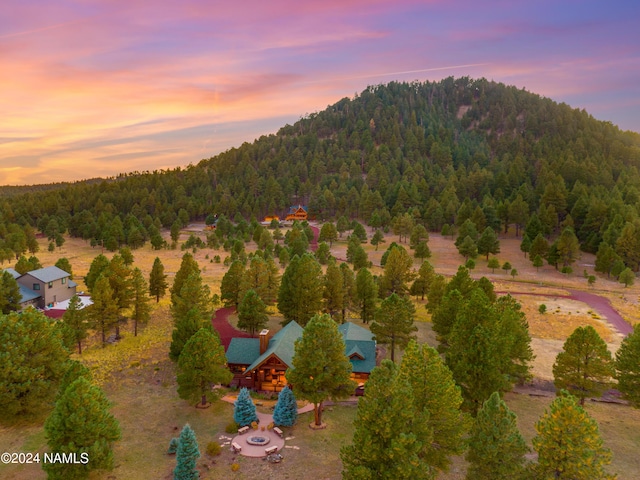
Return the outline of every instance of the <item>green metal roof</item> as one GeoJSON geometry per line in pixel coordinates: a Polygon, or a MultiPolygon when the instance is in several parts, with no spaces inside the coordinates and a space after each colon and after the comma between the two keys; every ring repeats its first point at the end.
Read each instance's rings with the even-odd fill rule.
{"type": "Polygon", "coordinates": [[[373,335],[370,331],[351,322],[346,322],[346,323],[339,325],[338,329],[343,336],[345,342],[349,340],[358,341],[373,341],[373,335]]]}
{"type": "Polygon", "coordinates": [[[244,365],[251,364],[259,355],[259,338],[232,338],[226,353],[227,362],[231,364],[239,364],[244,365]]]}
{"type": "Polygon", "coordinates": [[[287,365],[291,367],[295,349],[295,341],[302,336],[303,328],[294,321],[291,321],[270,339],[268,347],[264,353],[254,360],[247,370],[253,370],[265,361],[272,355],[276,356],[287,365]]]}
{"type": "MultiPolygon", "coordinates": [[[[246,365],[249,371],[256,369],[270,357],[274,355],[287,365],[291,367],[295,349],[295,341],[302,336],[303,328],[293,320],[283,328],[270,339],[267,350],[260,356],[259,351],[259,338],[232,338],[226,353],[228,363],[246,365]]],[[[376,344],[370,331],[348,322],[339,326],[339,330],[345,339],[346,353],[349,358],[354,354],[359,355],[362,359],[357,356],[350,358],[354,372],[361,373],[368,373],[375,367],[376,357],[376,344]]]]}

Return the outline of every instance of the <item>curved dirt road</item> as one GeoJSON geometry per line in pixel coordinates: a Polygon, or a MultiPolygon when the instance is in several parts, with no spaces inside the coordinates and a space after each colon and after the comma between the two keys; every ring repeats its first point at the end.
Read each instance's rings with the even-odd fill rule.
{"type": "Polygon", "coordinates": [[[619,313],[612,307],[608,299],[595,294],[590,293],[578,290],[567,289],[571,295],[562,295],[554,294],[554,295],[538,293],[513,291],[509,292],[503,291],[494,293],[499,294],[528,295],[561,298],[566,298],[582,302],[588,305],[602,316],[619,332],[625,336],[633,332],[633,327],[623,319],[619,313]]]}

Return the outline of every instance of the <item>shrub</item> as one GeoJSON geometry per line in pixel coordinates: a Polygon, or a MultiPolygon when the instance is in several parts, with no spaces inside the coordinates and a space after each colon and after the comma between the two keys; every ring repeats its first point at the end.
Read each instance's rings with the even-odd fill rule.
{"type": "Polygon", "coordinates": [[[221,447],[219,443],[215,441],[212,441],[207,444],[206,453],[210,456],[216,456],[221,454],[221,447]]]}
{"type": "Polygon", "coordinates": [[[177,449],[179,441],[180,440],[176,437],[175,437],[173,438],[172,438],[169,444],[169,448],[168,449],[167,454],[176,454],[177,449]]]}
{"type": "Polygon", "coordinates": [[[540,314],[545,314],[547,310],[547,308],[545,304],[541,304],[538,309],[540,314]]]}
{"type": "Polygon", "coordinates": [[[237,463],[233,463],[231,466],[231,470],[234,472],[236,472],[240,469],[240,465],[237,463]]]}
{"type": "Polygon", "coordinates": [[[230,434],[235,433],[237,433],[238,428],[239,430],[239,425],[235,422],[230,422],[225,428],[225,432],[230,434]]]}
{"type": "Polygon", "coordinates": [[[255,421],[251,423],[251,426],[253,430],[257,430],[258,428],[258,423],[255,421]]]}

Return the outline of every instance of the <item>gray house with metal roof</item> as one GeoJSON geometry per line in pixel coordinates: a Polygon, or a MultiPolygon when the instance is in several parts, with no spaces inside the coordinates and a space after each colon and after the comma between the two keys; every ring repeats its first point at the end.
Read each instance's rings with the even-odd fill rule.
{"type": "Polygon", "coordinates": [[[21,306],[25,309],[27,305],[32,305],[38,308],[53,307],[58,303],[69,299],[76,294],[76,290],[77,284],[70,279],[70,274],[55,266],[51,266],[36,270],[20,275],[12,269],[19,277],[14,277],[19,285],[22,296],[21,306]]]}
{"type": "MultiPolygon", "coordinates": [[[[295,341],[302,336],[303,328],[293,320],[269,339],[269,330],[263,330],[257,338],[232,338],[226,353],[228,365],[234,376],[231,385],[250,388],[256,390],[278,392],[288,384],[285,376],[286,370],[291,366],[295,350],[295,341]]],[[[345,342],[345,352],[352,364],[352,379],[361,384],[365,382],[376,363],[376,343],[371,332],[350,322],[338,326],[345,342]]]]}

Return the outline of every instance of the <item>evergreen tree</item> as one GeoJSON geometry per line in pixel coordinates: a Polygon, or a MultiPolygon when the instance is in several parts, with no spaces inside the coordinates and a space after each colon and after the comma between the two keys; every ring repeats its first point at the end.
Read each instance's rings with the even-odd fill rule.
{"type": "Polygon", "coordinates": [[[169,355],[170,359],[177,362],[184,347],[191,337],[202,328],[212,329],[211,322],[203,322],[201,314],[195,307],[178,317],[174,318],[174,328],[172,332],[172,340],[170,346],[169,355]]]}
{"type": "Polygon", "coordinates": [[[64,257],[62,258],[61,258],[56,261],[55,266],[61,269],[66,272],[70,275],[69,279],[73,279],[73,273],[71,265],[68,259],[64,257]]]}
{"type": "Polygon", "coordinates": [[[538,462],[535,468],[536,478],[583,480],[603,480],[616,478],[605,472],[604,467],[611,462],[611,451],[604,447],[597,422],[588,415],[576,401],[575,397],[564,392],[553,401],[550,407],[536,424],[537,435],[532,441],[534,450],[538,453],[538,462]]]}
{"type": "Polygon", "coordinates": [[[308,400],[314,404],[314,419],[317,426],[322,425],[322,403],[329,398],[334,399],[345,398],[352,394],[356,386],[350,379],[352,368],[351,364],[345,353],[345,346],[343,337],[339,331],[337,325],[327,314],[313,316],[304,329],[302,337],[296,341],[292,365],[286,372],[286,378],[293,387],[296,397],[308,400]]]}
{"type": "Polygon", "coordinates": [[[496,232],[491,228],[487,226],[483,232],[477,242],[477,248],[478,254],[482,255],[486,255],[486,259],[488,260],[490,254],[496,254],[500,252],[500,243],[497,236],[496,232]]]}
{"type": "Polygon", "coordinates": [[[188,340],[179,356],[177,381],[178,385],[178,395],[183,399],[195,402],[201,399],[201,405],[205,405],[215,397],[211,387],[216,384],[226,384],[230,382],[233,376],[227,368],[227,363],[224,350],[217,335],[206,328],[201,328],[188,340]]]}
{"type": "Polygon", "coordinates": [[[466,260],[467,259],[472,258],[476,258],[478,254],[478,248],[475,242],[470,238],[472,237],[466,236],[463,240],[457,247],[460,254],[464,256],[466,260]]]}
{"type": "Polygon", "coordinates": [[[329,245],[324,242],[320,242],[315,253],[316,258],[321,265],[325,265],[330,261],[328,260],[333,259],[331,254],[329,245]]]}
{"type": "Polygon", "coordinates": [[[4,314],[8,314],[13,311],[17,311],[20,307],[20,302],[22,299],[22,295],[20,292],[19,285],[12,275],[7,271],[3,271],[0,275],[0,313],[4,314]]]}
{"type": "Polygon", "coordinates": [[[494,392],[484,403],[476,418],[470,434],[469,447],[466,458],[470,465],[467,471],[466,480],[482,480],[486,479],[505,480],[525,479],[525,455],[529,450],[524,439],[518,429],[515,415],[507,406],[498,393],[494,392]]]}
{"type": "Polygon", "coordinates": [[[153,264],[149,279],[149,294],[156,297],[156,302],[159,303],[159,298],[165,295],[168,286],[167,279],[166,281],[167,276],[164,272],[164,266],[159,258],[160,257],[156,257],[153,264]]]}
{"type": "Polygon", "coordinates": [[[616,252],[628,267],[634,271],[638,271],[640,264],[640,224],[637,219],[635,222],[627,222],[623,228],[616,242],[615,247],[616,252]]]}
{"type": "Polygon", "coordinates": [[[103,348],[106,343],[106,335],[109,330],[116,325],[119,320],[117,304],[114,301],[112,289],[108,278],[104,276],[100,276],[94,285],[91,297],[93,303],[87,308],[87,312],[91,325],[95,328],[100,330],[103,348]]]}
{"type": "Polygon", "coordinates": [[[520,247],[521,250],[524,254],[525,258],[530,251],[531,249],[532,242],[528,235],[526,233],[523,237],[520,247]]]}
{"type": "Polygon", "coordinates": [[[65,337],[68,337],[72,347],[77,346],[78,350],[78,354],[82,354],[82,342],[87,336],[87,331],[89,327],[87,319],[86,311],[82,309],[82,303],[80,299],[76,294],[69,300],[69,305],[62,318],[62,322],[64,326],[65,337]]]}
{"type": "Polygon", "coordinates": [[[275,406],[273,414],[273,420],[276,425],[280,426],[291,427],[296,423],[297,417],[297,404],[294,393],[287,385],[280,392],[278,396],[278,400],[275,406]]]}
{"type": "Polygon", "coordinates": [[[0,386],[0,420],[13,418],[20,415],[30,415],[45,408],[53,398],[67,366],[68,352],[63,345],[60,330],[50,319],[33,309],[29,309],[21,313],[11,313],[7,315],[0,315],[0,386]]]}
{"type": "Polygon", "coordinates": [[[606,344],[591,325],[577,328],[567,339],[563,347],[563,351],[559,353],[553,366],[554,382],[557,389],[566,389],[572,394],[578,397],[582,406],[586,397],[601,395],[608,387],[609,380],[614,374],[611,355],[606,344]]]}
{"type": "Polygon", "coordinates": [[[340,322],[342,320],[341,316],[344,300],[343,273],[333,260],[327,267],[324,277],[324,287],[323,291],[324,307],[324,312],[329,314],[336,320],[340,322]]]}
{"type": "Polygon", "coordinates": [[[500,268],[500,264],[498,259],[496,257],[492,257],[492,258],[488,260],[487,267],[492,269],[492,273],[494,273],[496,268],[500,268]]]}
{"type": "Polygon", "coordinates": [[[390,345],[392,363],[394,361],[395,349],[396,346],[404,348],[411,339],[415,338],[414,332],[418,330],[414,324],[415,308],[408,297],[402,297],[393,293],[383,301],[375,314],[375,319],[371,326],[371,331],[374,335],[377,343],[390,345]]]}
{"type": "Polygon", "coordinates": [[[370,241],[371,244],[375,246],[375,250],[377,251],[380,244],[385,242],[384,235],[380,230],[376,230],[370,241]]]}
{"type": "Polygon", "coordinates": [[[478,233],[476,225],[469,219],[466,219],[460,226],[458,231],[458,235],[455,242],[456,247],[460,246],[467,236],[475,243],[478,238],[478,233]]]}
{"type": "Polygon", "coordinates": [[[347,263],[342,262],[339,267],[342,275],[343,295],[341,318],[342,321],[346,321],[348,316],[348,311],[353,309],[357,302],[356,279],[353,270],[350,269],[347,263]]]}
{"type": "Polygon", "coordinates": [[[604,241],[600,243],[596,256],[595,265],[595,271],[598,272],[607,274],[607,277],[610,277],[614,264],[617,260],[621,260],[615,251],[608,243],[604,241]]]}
{"type": "Polygon", "coordinates": [[[543,261],[540,255],[536,255],[533,259],[533,266],[536,267],[537,272],[539,269],[539,267],[543,266],[543,261]]]}
{"type": "Polygon", "coordinates": [[[549,265],[553,265],[556,270],[558,270],[558,263],[560,259],[560,255],[558,249],[558,242],[556,241],[550,246],[546,255],[546,259],[549,265]]]}
{"type": "Polygon", "coordinates": [[[431,257],[431,252],[426,241],[422,241],[416,245],[414,253],[414,256],[424,261],[425,258],[427,258],[431,257]]]}
{"type": "Polygon", "coordinates": [[[640,408],[640,324],[636,324],[632,333],[623,339],[622,343],[616,354],[615,362],[616,376],[618,383],[618,389],[631,404],[636,408],[640,408]]]}
{"type": "Polygon", "coordinates": [[[266,307],[264,303],[254,290],[248,290],[244,296],[238,307],[238,329],[249,332],[253,338],[257,331],[259,331],[266,327],[268,321],[268,317],[266,313],[266,307]]]}
{"type": "Polygon", "coordinates": [[[326,223],[321,227],[318,239],[319,242],[329,242],[329,246],[331,247],[333,242],[338,240],[338,232],[335,225],[330,222],[326,223]]]}
{"type": "Polygon", "coordinates": [[[278,309],[284,316],[283,325],[293,320],[302,326],[306,325],[310,318],[322,309],[323,279],[321,267],[315,258],[310,254],[305,254],[301,257],[294,257],[282,276],[281,287],[278,294],[278,309]]]}
{"type": "Polygon", "coordinates": [[[410,386],[405,378],[399,378],[397,366],[388,360],[384,360],[380,366],[373,369],[367,383],[367,394],[359,401],[357,414],[354,423],[355,428],[352,444],[341,448],[341,457],[343,465],[342,479],[349,480],[372,479],[434,479],[436,474],[436,470],[420,457],[425,445],[431,442],[432,434],[428,425],[429,411],[416,411],[410,386]]]}
{"type": "Polygon", "coordinates": [[[411,287],[410,292],[411,295],[420,296],[423,301],[425,297],[428,294],[430,286],[435,276],[435,272],[432,265],[428,262],[424,262],[419,269],[417,278],[414,281],[411,287]]]}
{"type": "Polygon", "coordinates": [[[47,473],[49,479],[87,479],[91,471],[97,469],[111,469],[113,465],[113,456],[112,447],[114,442],[120,439],[120,429],[117,421],[109,412],[110,404],[101,389],[93,385],[85,377],[80,377],[70,384],[56,403],[54,410],[44,423],[48,446],[52,452],[66,454],[74,453],[80,462],[43,463],[43,468],[47,473]]]}
{"type": "Polygon", "coordinates": [[[176,460],[177,464],[174,470],[174,480],[199,480],[199,473],[196,468],[196,464],[200,454],[196,437],[194,432],[188,423],[183,428],[180,435],[176,452],[176,460]]]}
{"type": "Polygon", "coordinates": [[[133,271],[125,264],[123,259],[119,254],[115,254],[112,258],[107,269],[103,273],[108,278],[112,291],[112,298],[118,312],[118,318],[115,323],[116,339],[120,338],[119,328],[120,322],[124,320],[124,311],[130,307],[134,297],[132,278],[133,271]]]}
{"type": "Polygon", "coordinates": [[[201,275],[197,272],[193,272],[185,281],[179,294],[172,295],[172,299],[171,312],[175,323],[181,318],[185,316],[187,312],[193,310],[197,311],[203,323],[208,323],[213,312],[213,302],[208,285],[203,285],[201,275]]]}
{"type": "Polygon", "coordinates": [[[140,269],[136,267],[133,271],[132,278],[132,289],[133,293],[131,317],[134,323],[134,336],[137,336],[138,328],[138,324],[146,324],[150,317],[151,308],[149,304],[150,299],[147,294],[149,288],[145,279],[140,269]]]}
{"type": "Polygon", "coordinates": [[[579,256],[580,250],[579,242],[572,228],[567,227],[563,231],[557,241],[557,248],[559,259],[563,264],[565,266],[569,266],[575,262],[579,256]]]}
{"type": "Polygon", "coordinates": [[[413,261],[404,248],[397,246],[394,248],[390,247],[389,253],[384,266],[384,271],[382,275],[379,279],[379,295],[385,297],[393,293],[400,295],[405,295],[408,291],[408,282],[412,281],[414,273],[410,270],[413,265],[413,261]]]}
{"type": "Polygon", "coordinates": [[[530,258],[534,258],[539,255],[544,258],[546,254],[547,254],[549,250],[549,246],[548,242],[540,232],[533,240],[529,250],[530,258]]]}
{"type": "Polygon", "coordinates": [[[451,462],[450,457],[454,455],[461,455],[466,447],[465,437],[469,426],[469,417],[460,411],[463,401],[459,387],[455,383],[453,376],[440,357],[436,350],[426,345],[419,345],[415,340],[411,340],[404,352],[401,365],[398,371],[398,376],[405,379],[409,385],[417,418],[421,412],[429,412],[427,423],[429,431],[432,432],[432,438],[419,439],[423,445],[420,457],[426,464],[440,471],[448,471],[451,462]]]}
{"type": "Polygon", "coordinates": [[[84,378],[91,383],[92,377],[90,370],[85,365],[78,361],[70,359],[67,363],[67,366],[64,374],[59,384],[58,392],[56,398],[56,402],[61,397],[72,383],[79,378],[84,378]]]}
{"type": "Polygon", "coordinates": [[[618,279],[619,283],[625,284],[625,288],[634,284],[635,276],[635,275],[631,270],[630,268],[626,268],[619,274],[618,279]]]}
{"type": "Polygon", "coordinates": [[[180,268],[176,274],[170,291],[173,302],[174,296],[179,296],[183,286],[189,276],[195,272],[198,276],[201,273],[198,264],[191,254],[187,252],[183,255],[180,268]]]}
{"type": "Polygon", "coordinates": [[[250,425],[253,422],[258,422],[258,418],[255,406],[247,388],[241,388],[241,389],[234,404],[234,421],[241,427],[250,425]]]}
{"type": "Polygon", "coordinates": [[[228,270],[222,278],[221,287],[221,298],[226,306],[232,306],[237,309],[242,298],[240,295],[244,287],[243,283],[245,280],[245,270],[244,265],[241,261],[237,260],[232,262],[228,270]]]}
{"type": "Polygon", "coordinates": [[[99,278],[108,268],[110,263],[106,256],[100,254],[94,258],[91,264],[88,272],[84,279],[88,290],[93,295],[93,290],[95,285],[99,278]]]}

